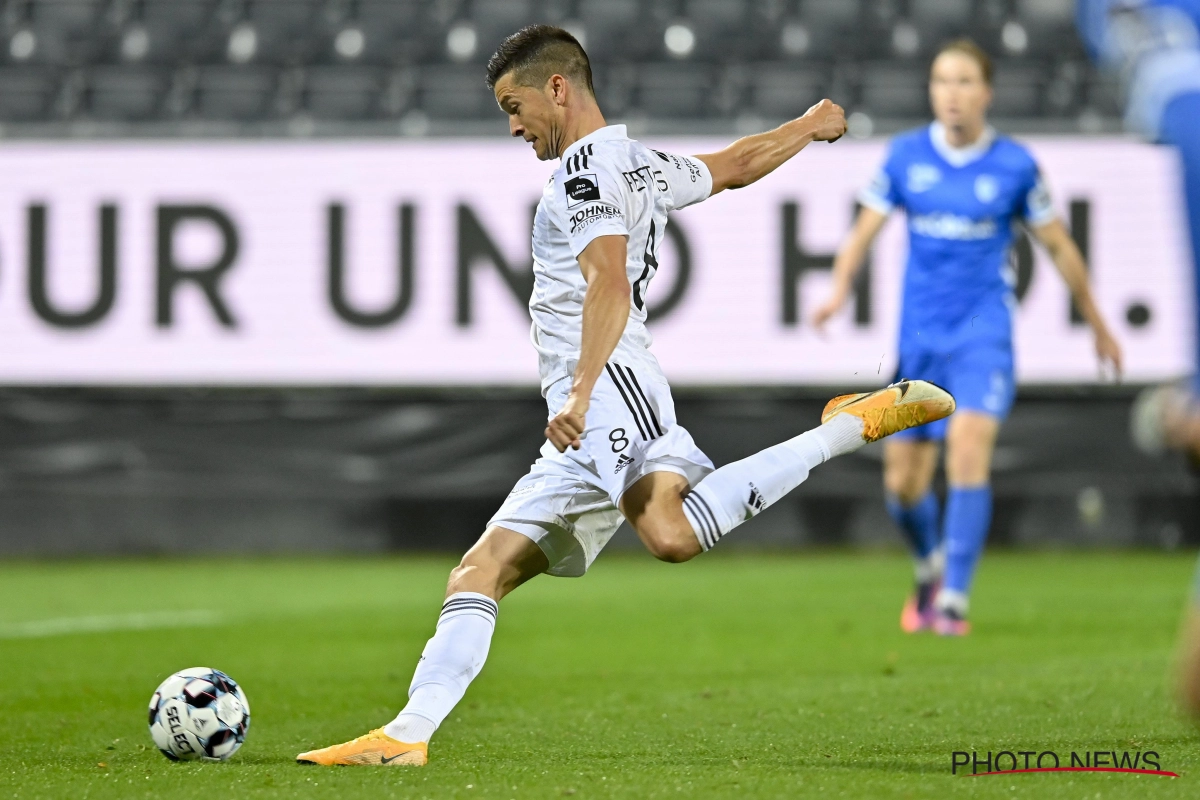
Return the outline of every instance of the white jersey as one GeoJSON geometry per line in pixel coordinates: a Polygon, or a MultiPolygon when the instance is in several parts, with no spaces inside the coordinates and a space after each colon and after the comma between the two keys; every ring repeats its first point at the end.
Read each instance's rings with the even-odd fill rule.
{"type": "Polygon", "coordinates": [[[670,211],[702,201],[711,194],[712,178],[707,166],[697,159],[654,151],[627,137],[625,125],[602,127],[567,148],[538,205],[533,228],[533,260],[535,284],[529,306],[533,321],[532,340],[538,352],[543,391],[556,381],[573,374],[581,348],[583,303],[587,286],[578,261],[579,254],[598,236],[618,235],[627,237],[627,274],[632,289],[630,317],[612,358],[641,363],[648,361],[651,337],[646,328],[646,292],[658,266],[657,255],[670,211]]]}

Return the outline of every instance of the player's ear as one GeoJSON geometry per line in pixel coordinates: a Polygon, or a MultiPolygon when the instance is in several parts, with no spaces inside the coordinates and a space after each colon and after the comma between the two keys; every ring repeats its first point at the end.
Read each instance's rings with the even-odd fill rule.
{"type": "Polygon", "coordinates": [[[559,74],[553,74],[549,79],[547,83],[547,92],[555,105],[562,106],[566,104],[567,96],[568,83],[566,78],[559,74]]]}

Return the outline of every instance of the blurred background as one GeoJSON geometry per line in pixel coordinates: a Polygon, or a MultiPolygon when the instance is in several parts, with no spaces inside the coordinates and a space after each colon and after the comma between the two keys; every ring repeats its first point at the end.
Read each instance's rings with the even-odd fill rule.
{"type": "MultiPolygon", "coordinates": [[[[660,357],[675,386],[679,420],[719,465],[814,425],[829,395],[888,380],[904,236],[893,220],[848,316],[826,342],[803,329],[861,188],[880,162],[887,135],[929,121],[926,75],[932,52],[947,39],[968,34],[997,59],[992,124],[1030,142],[1093,269],[1098,295],[1131,353],[1130,378],[1119,386],[1098,380],[1086,331],[1024,237],[1013,252],[1021,309],[1021,392],[996,454],[994,545],[1181,548],[1200,542],[1194,479],[1183,459],[1152,460],[1134,450],[1128,436],[1130,402],[1140,386],[1187,372],[1193,311],[1170,157],[1122,135],[1120,80],[1091,66],[1076,35],[1069,0],[0,0],[0,519],[0,554],[463,550],[537,454],[546,415],[521,305],[530,288],[528,213],[551,169],[506,137],[506,123],[483,81],[483,64],[504,35],[532,21],[560,24],[579,36],[592,58],[601,109],[652,145],[701,151],[792,118],[826,95],[848,109],[851,140],[773,177],[773,188],[672,223],[671,255],[652,295],[660,357]],[[834,212],[814,205],[810,185],[818,174],[843,196],[834,212]],[[735,320],[709,324],[717,301],[735,320]]],[[[730,540],[729,547],[899,544],[883,508],[878,451],[871,448],[823,467],[799,490],[730,540]]],[[[625,530],[615,546],[637,546],[625,530]]]]}
{"type": "Polygon", "coordinates": [[[609,114],[635,124],[639,133],[721,133],[790,118],[826,95],[853,111],[858,136],[893,132],[928,115],[925,84],[929,55],[950,36],[970,35],[997,59],[994,118],[1013,132],[1095,133],[1118,131],[1119,101],[1115,82],[1092,69],[1074,31],[1072,0],[486,0],[3,0],[0,27],[5,43],[0,79],[0,115],[7,136],[497,135],[495,102],[479,79],[481,67],[502,37],[533,20],[561,25],[577,35],[592,58],[600,101],[609,114]]]}

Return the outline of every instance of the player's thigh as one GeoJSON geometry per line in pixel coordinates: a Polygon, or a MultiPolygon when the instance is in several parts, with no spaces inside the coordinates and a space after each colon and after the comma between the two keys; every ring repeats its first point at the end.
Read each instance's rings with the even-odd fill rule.
{"type": "Polygon", "coordinates": [[[675,563],[689,560],[701,552],[699,542],[682,508],[682,499],[689,490],[689,482],[683,475],[669,471],[656,471],[642,476],[625,491],[620,500],[620,509],[648,550],[658,559],[675,563]]]}
{"type": "Polygon", "coordinates": [[[447,596],[459,592],[476,592],[499,600],[523,583],[549,569],[548,559],[542,549],[527,536],[494,524],[488,528],[480,539],[471,547],[451,574],[447,589],[447,596]]]}
{"type": "Polygon", "coordinates": [[[936,470],[939,447],[938,441],[915,438],[899,438],[892,437],[884,441],[884,482],[886,490],[899,498],[902,503],[911,504],[923,497],[930,487],[936,470]]]}
{"type": "Polygon", "coordinates": [[[950,418],[946,442],[946,471],[948,483],[958,486],[974,486],[984,484],[989,480],[992,457],[1001,422],[999,418],[988,413],[969,409],[958,411],[950,418]]]}

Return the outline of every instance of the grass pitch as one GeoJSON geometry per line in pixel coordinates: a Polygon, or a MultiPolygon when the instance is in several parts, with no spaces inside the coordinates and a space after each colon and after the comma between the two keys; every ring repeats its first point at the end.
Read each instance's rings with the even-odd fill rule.
{"type": "Polygon", "coordinates": [[[903,636],[896,625],[910,570],[901,556],[716,554],[679,567],[659,564],[646,557],[604,557],[586,579],[537,579],[504,601],[488,666],[434,740],[429,767],[417,769],[318,768],[293,764],[295,753],[353,737],[390,719],[402,704],[413,666],[434,625],[450,560],[399,558],[363,560],[220,560],[5,564],[0,572],[0,797],[342,798],[711,797],[1194,797],[1200,794],[1200,736],[1173,712],[1166,674],[1194,560],[1189,555],[998,554],[985,558],[974,597],[975,634],[963,640],[903,636]],[[157,683],[174,670],[201,665],[224,669],[243,685],[254,715],[245,747],[227,764],[168,763],[151,745],[143,710],[157,683]],[[950,776],[952,751],[1132,751],[1157,750],[1162,766],[1183,778],[1067,773],[966,778],[950,776]]]}

